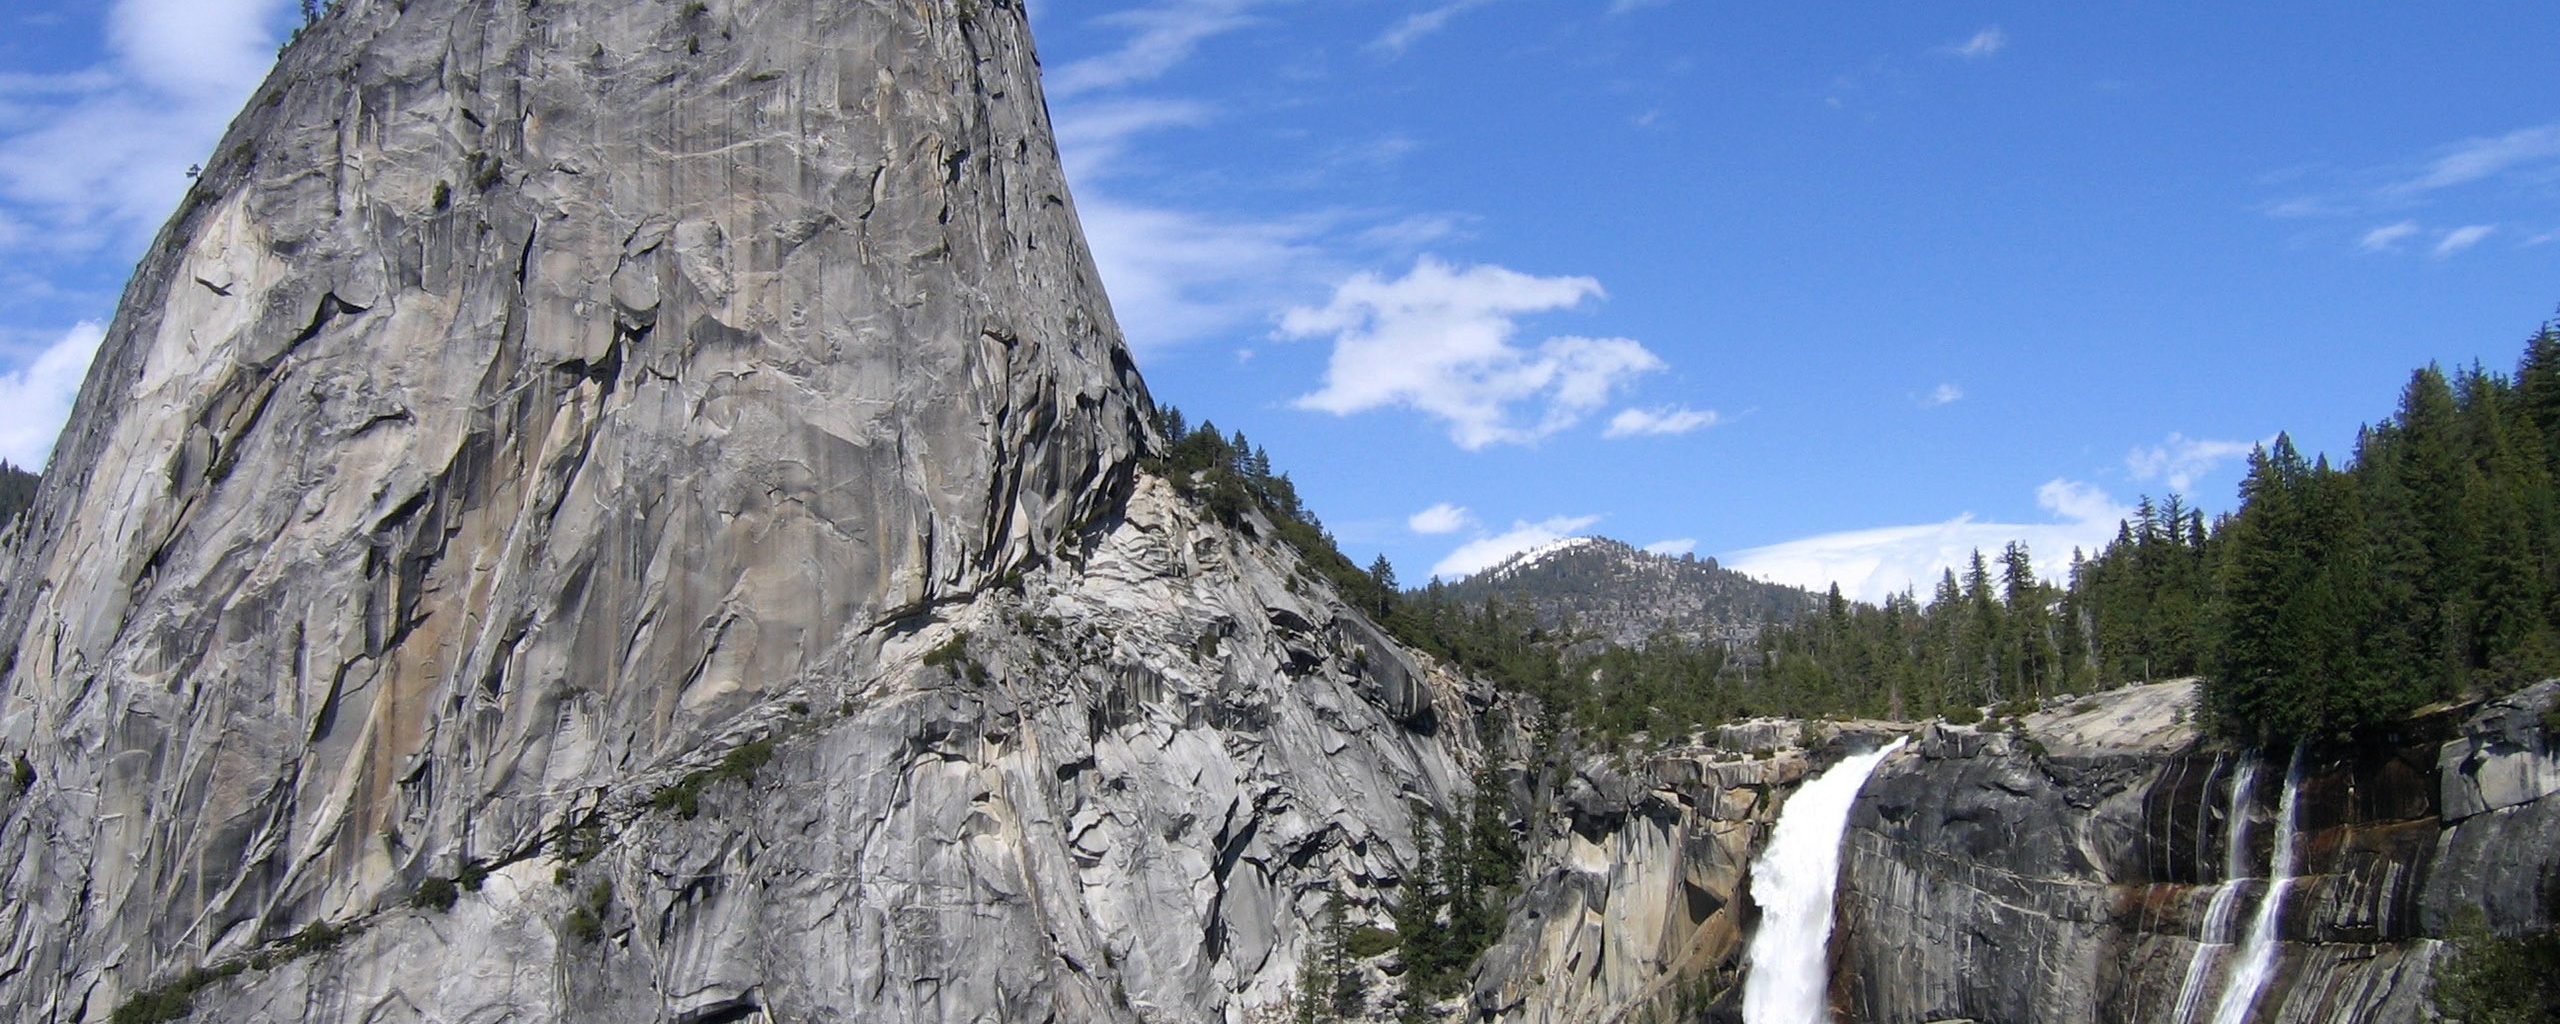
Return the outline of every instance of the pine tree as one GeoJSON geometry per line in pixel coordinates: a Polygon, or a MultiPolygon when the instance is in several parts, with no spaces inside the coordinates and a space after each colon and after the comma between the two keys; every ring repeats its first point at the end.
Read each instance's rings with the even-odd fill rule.
{"type": "Polygon", "coordinates": [[[2291,678],[2290,650],[2278,634],[2285,608],[2302,574],[2293,545],[2303,526],[2297,492],[2306,471],[2288,436],[2280,434],[2272,447],[2253,450],[2242,486],[2242,508],[2232,525],[2234,556],[2224,567],[2225,629],[2222,639],[2224,677],[2209,682],[2204,695],[2208,709],[2228,728],[2265,727],[2289,713],[2285,690],[2291,678]]]}
{"type": "Polygon", "coordinates": [[[1368,575],[1375,589],[1375,606],[1368,609],[1383,620],[1391,611],[1394,596],[1400,591],[1393,566],[1382,552],[1375,559],[1368,569],[1368,575]]]}
{"type": "Polygon", "coordinates": [[[2550,472],[2560,477],[2560,319],[2546,323],[2532,336],[2519,363],[2515,383],[2519,411],[2524,421],[2531,424],[2537,434],[2550,472]]]}
{"type": "Polygon", "coordinates": [[[1367,1008],[1367,990],[1365,978],[1350,952],[1350,928],[1339,893],[1328,896],[1320,946],[1323,956],[1328,1008],[1332,1019],[1343,1020],[1364,1016],[1367,1008]]]}
{"type": "Polygon", "coordinates": [[[1408,1005],[1425,1004],[1436,986],[1436,973],[1443,956],[1440,917],[1448,895],[1442,887],[1444,871],[1439,850],[1442,830],[1436,818],[1422,817],[1416,824],[1414,836],[1415,858],[1405,871],[1391,915],[1397,932],[1405,1000],[1408,1005]]]}

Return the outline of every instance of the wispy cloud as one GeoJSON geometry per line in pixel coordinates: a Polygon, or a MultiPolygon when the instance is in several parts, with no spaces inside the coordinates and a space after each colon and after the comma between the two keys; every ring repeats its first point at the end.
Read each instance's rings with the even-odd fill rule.
{"type": "Polygon", "coordinates": [[[1193,211],[1123,199],[1113,187],[1127,171],[1127,155],[1143,135],[1210,124],[1216,113],[1205,104],[1181,99],[1132,97],[1069,102],[1058,106],[1055,121],[1062,163],[1076,189],[1079,218],[1123,332],[1132,347],[1143,352],[1215,335],[1266,319],[1271,311],[1322,286],[1321,257],[1315,242],[1326,227],[1318,217],[1256,218],[1193,211]]]}
{"type": "Polygon", "coordinates": [[[1599,521],[1600,516],[1553,517],[1536,523],[1515,521],[1511,529],[1500,534],[1482,535],[1461,545],[1433,566],[1432,575],[1444,579],[1457,579],[1486,569],[1513,555],[1574,536],[1599,521]]]}
{"type": "MultiPolygon", "coordinates": [[[[2263,210],[2271,217],[2318,218],[2393,216],[2438,203],[2460,190],[2474,196],[2496,195],[2502,187],[2511,196],[2547,196],[2547,184],[2560,176],[2560,123],[2517,129],[2498,136],[2469,138],[2440,148],[2431,155],[2391,165],[2305,173],[2290,171],[2262,184],[2301,189],[2300,193],[2267,203],[2263,210]]],[[[2355,244],[2369,252],[2393,251],[2422,230],[2414,218],[2366,229],[2355,244]]]]}
{"type": "Polygon", "coordinates": [[[1650,409],[1629,408],[1621,411],[1612,419],[1604,432],[1604,437],[1614,439],[1641,436],[1682,434],[1721,423],[1721,417],[1714,410],[1695,410],[1682,406],[1664,406],[1650,409]]]}
{"type": "Polygon", "coordinates": [[[1121,201],[1106,195],[1079,196],[1079,216],[1115,313],[1131,345],[1142,352],[1200,339],[1258,322],[1312,281],[1323,255],[1313,244],[1321,229],[1315,222],[1235,218],[1121,201]]]}
{"type": "Polygon", "coordinates": [[[273,63],[277,42],[270,28],[290,5],[284,0],[121,0],[107,13],[107,64],[64,76],[20,76],[8,82],[13,115],[0,138],[0,202],[12,204],[17,247],[83,254],[105,247],[139,245],[166,217],[188,185],[182,171],[205,160],[225,127],[273,63]]]}
{"type": "Polygon", "coordinates": [[[1924,409],[1940,407],[1959,401],[1965,397],[1965,391],[1955,383],[1941,383],[1929,391],[1914,397],[1915,403],[1924,409]]]}
{"type": "Polygon", "coordinates": [[[1397,405],[1413,408],[1446,421],[1452,441],[1471,451],[1496,443],[1533,441],[1574,425],[1634,378],[1664,368],[1661,360],[1633,339],[1554,336],[1531,348],[1513,344],[1519,316],[1568,308],[1602,294],[1598,281],[1587,277],[1537,277],[1489,264],[1457,268],[1425,255],[1406,276],[1392,281],[1364,272],[1339,285],[1328,306],[1291,308],[1281,318],[1280,333],[1287,338],[1332,337],[1334,347],[1322,389],[1297,399],[1297,406],[1344,415],[1397,405]],[[1537,407],[1529,424],[1515,421],[1514,408],[1537,407]]]}
{"type": "Polygon", "coordinates": [[[2391,185],[2386,192],[2407,196],[2472,183],[2525,167],[2560,163],[2560,124],[2515,130],[2499,137],[2468,139],[2448,147],[2415,176],[2391,185]]]}
{"type": "Polygon", "coordinates": [[[1359,240],[1368,244],[1389,248],[1410,250],[1468,236],[1467,218],[1449,214],[1416,214],[1364,229],[1359,234],[1359,240]]]}
{"type": "Polygon", "coordinates": [[[1476,525],[1476,519],[1468,509],[1445,502],[1441,502],[1408,517],[1407,525],[1413,532],[1426,535],[1439,535],[1453,533],[1476,525]]]}
{"type": "Polygon", "coordinates": [[[1448,3],[1404,17],[1368,44],[1370,49],[1398,57],[1416,41],[1441,30],[1456,16],[1469,10],[1486,5],[1492,0],[1454,0],[1448,3]]]}
{"type": "Polygon", "coordinates": [[[2005,49],[2009,41],[2006,33],[1995,24],[1983,28],[1963,42],[1944,47],[1942,52],[1967,60],[1976,60],[1990,57],[2005,49]]]}
{"type": "Polygon", "coordinates": [[[1130,29],[1130,39],[1114,51],[1071,63],[1044,76],[1044,91],[1052,100],[1158,78],[1190,57],[1205,40],[1252,24],[1251,10],[1262,0],[1173,0],[1158,5],[1115,13],[1099,19],[1100,23],[1130,29]]]}
{"type": "Polygon", "coordinates": [[[1210,123],[1214,112],[1205,104],[1186,100],[1134,98],[1066,106],[1055,119],[1054,131],[1062,163],[1072,181],[1098,180],[1121,170],[1121,161],[1137,136],[1168,129],[1201,126],[1210,123]]]}
{"type": "Polygon", "coordinates": [[[1608,9],[1608,15],[1624,15],[1635,11],[1668,3],[1671,0],[1613,0],[1608,9]]]}
{"type": "Polygon", "coordinates": [[[1818,591],[1837,583],[1846,595],[1874,602],[1907,589],[1916,589],[1924,599],[1945,570],[1964,568],[1975,550],[1994,555],[2013,540],[2027,545],[2042,576],[2057,580],[2066,569],[2073,548],[2092,553],[2113,537],[2118,523],[2132,512],[2090,484],[2058,479],[2039,487],[2037,502],[2057,519],[2047,523],[2003,523],[1979,521],[1969,514],[1942,522],[1838,532],[1736,552],[1722,560],[1726,566],[1765,579],[1818,591]]]}
{"type": "Polygon", "coordinates": [[[104,333],[101,324],[83,321],[59,337],[25,367],[0,375],[0,459],[28,469],[41,468],[46,462],[104,333]]]}
{"type": "Polygon", "coordinates": [[[2173,431],[2162,444],[2135,448],[2126,455],[2125,464],[2131,476],[2141,482],[2163,482],[2174,492],[2188,493],[2194,483],[2226,462],[2247,456],[2260,442],[2189,438],[2173,431]]]}
{"type": "Polygon", "coordinates": [[[2482,224],[2455,228],[2445,233],[2432,250],[2434,257],[2443,259],[2476,245],[2487,238],[2496,231],[2496,225],[2482,224]]]}
{"type": "MultiPolygon", "coordinates": [[[[1125,337],[1140,354],[1251,328],[1331,287],[1357,259],[1407,258],[1429,244],[1461,235],[1459,216],[1317,209],[1293,214],[1166,200],[1148,194],[1148,177],[1159,170],[1144,158],[1147,136],[1208,126],[1223,116],[1218,107],[1194,98],[1138,95],[1141,87],[1195,56],[1207,39],[1255,24],[1254,10],[1272,0],[1162,0],[1150,6],[1102,17],[1099,23],[1129,30],[1128,40],[1109,53],[1069,64],[1047,76],[1061,160],[1076,191],[1079,218],[1125,337]]],[[[1337,168],[1389,164],[1416,148],[1410,139],[1392,136],[1336,147],[1322,155],[1313,178],[1337,168]]],[[[1239,349],[1239,361],[1251,359],[1251,349],[1239,349]]]]}
{"type": "Polygon", "coordinates": [[[1676,557],[1694,552],[1698,543],[1695,538],[1674,538],[1643,545],[1642,550],[1651,553],[1668,557],[1676,557]]]}
{"type": "Polygon", "coordinates": [[[2363,234],[2358,246],[2368,252],[2395,251],[2400,242],[2420,232],[2420,226],[2414,221],[2406,220],[2374,228],[2363,234]]]}

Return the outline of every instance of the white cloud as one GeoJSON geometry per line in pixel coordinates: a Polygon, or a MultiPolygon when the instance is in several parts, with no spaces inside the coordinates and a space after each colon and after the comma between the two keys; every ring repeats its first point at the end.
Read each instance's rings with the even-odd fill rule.
{"type": "Polygon", "coordinates": [[[2125,465],[2136,481],[2164,481],[2172,492],[2187,493],[2195,481],[2232,459],[2244,457],[2260,442],[2185,438],[2181,433],[2172,432],[2161,445],[2135,448],[2126,455],[2125,465]]]}
{"type": "Polygon", "coordinates": [[[1224,219],[1212,215],[1124,202],[1090,193],[1078,200],[1079,216],[1116,317],[1132,347],[1142,352],[1211,335],[1262,319],[1304,287],[1312,286],[1316,225],[1304,222],[1224,219]]]}
{"type": "Polygon", "coordinates": [[[70,329],[23,368],[0,375],[0,458],[27,469],[39,469],[46,463],[103,335],[101,324],[83,321],[70,329]]]}
{"type": "Polygon", "coordinates": [[[1441,30],[1457,15],[1473,8],[1485,5],[1491,0],[1453,0],[1449,3],[1405,17],[1370,43],[1368,48],[1400,56],[1413,42],[1441,30]]]}
{"type": "Polygon", "coordinates": [[[275,60],[276,41],[269,28],[290,5],[286,0],[121,0],[107,15],[108,64],[75,75],[16,80],[9,129],[0,140],[0,199],[17,205],[21,240],[76,253],[112,245],[139,245],[166,218],[187,186],[184,168],[206,161],[218,137],[275,60]]]}
{"type": "Polygon", "coordinates": [[[1185,100],[1134,98],[1060,104],[1054,118],[1062,163],[1076,191],[1079,218],[1118,321],[1130,346],[1142,352],[1235,329],[1266,318],[1270,311],[1321,286],[1314,241],[1324,227],[1316,218],[1261,220],[1227,217],[1123,200],[1110,189],[1136,139],[1146,133],[1205,125],[1215,116],[1209,106],[1185,100]]]}
{"type": "Polygon", "coordinates": [[[1205,105],[1190,101],[1153,99],[1124,99],[1110,102],[1061,106],[1053,121],[1061,162],[1072,181],[1091,181],[1107,177],[1115,170],[1133,138],[1148,132],[1178,127],[1198,127],[1209,122],[1213,112],[1205,105]]]}
{"type": "MultiPolygon", "coordinates": [[[[2514,130],[2499,136],[2467,139],[2439,149],[2433,157],[2392,166],[2351,169],[2322,175],[2332,180],[2330,188],[2267,204],[2264,209],[2271,217],[2339,216],[2401,210],[2429,203],[2437,192],[2499,180],[2539,192],[2560,172],[2560,123],[2514,130]]],[[[2378,251],[2414,234],[2415,225],[2404,222],[2368,232],[2364,247],[2378,251]]]]}
{"type": "Polygon", "coordinates": [[[1537,277],[1490,265],[1454,268],[1426,255],[1402,278],[1391,281],[1364,272],[1339,285],[1327,307],[1292,307],[1281,317],[1280,334],[1297,339],[1331,334],[1335,343],[1323,388],[1296,400],[1298,406],[1343,415],[1394,405],[1408,406],[1447,420],[1452,441],[1472,451],[1494,443],[1533,441],[1573,425],[1635,377],[1664,368],[1661,360],[1632,339],[1553,336],[1532,349],[1511,344],[1519,315],[1573,307],[1603,293],[1597,281],[1587,277],[1537,277]],[[1514,423],[1514,405],[1542,405],[1533,424],[1514,423]]]}
{"type": "Polygon", "coordinates": [[[1460,546],[1433,566],[1432,575],[1444,579],[1457,579],[1490,567],[1515,554],[1558,541],[1585,529],[1599,521],[1599,516],[1552,517],[1537,523],[1515,521],[1511,529],[1498,535],[1481,536],[1460,546]]]}
{"type": "Polygon", "coordinates": [[[1917,404],[1923,408],[1933,408],[1951,404],[1965,397],[1964,389],[1953,383],[1941,383],[1927,393],[1916,397],[1917,404]]]}
{"type": "Polygon", "coordinates": [[[1469,510],[1443,501],[1408,518],[1407,525],[1414,532],[1427,535],[1436,535],[1453,533],[1474,525],[1477,521],[1469,510]]]}
{"type": "Polygon", "coordinates": [[[2436,258],[2445,258],[2477,244],[2495,232],[2496,225],[2470,225],[2447,231],[2432,251],[2436,258]]]}
{"type": "Polygon", "coordinates": [[[1643,551],[1668,557],[1676,557],[1694,552],[1698,542],[1693,538],[1674,538],[1655,542],[1642,546],[1643,551]]]}
{"type": "Polygon", "coordinates": [[[1713,410],[1693,410],[1683,406],[1664,406],[1652,409],[1629,408],[1621,411],[1613,418],[1604,432],[1605,437],[1614,439],[1644,435],[1677,435],[1721,423],[1721,416],[1713,410]]]}
{"type": "Polygon", "coordinates": [[[1044,92],[1053,99],[1155,79],[1190,57],[1204,40],[1251,24],[1250,10],[1259,0],[1173,0],[1158,6],[1116,13],[1099,19],[1103,23],[1132,29],[1130,40],[1114,51],[1077,61],[1044,76],[1044,92]]]}
{"type": "Polygon", "coordinates": [[[2420,232],[2420,226],[2414,221],[2405,220],[2396,223],[2375,228],[2367,232],[2359,242],[2359,247],[2368,252],[2395,251],[2400,242],[2420,232]]]}
{"type": "Polygon", "coordinates": [[[1466,237],[1465,223],[1469,218],[1448,214],[1417,214],[1364,229],[1359,235],[1359,240],[1370,245],[1409,252],[1442,241],[1466,237]]]}
{"type": "Polygon", "coordinates": [[[2523,166],[2560,160],[2560,123],[2513,131],[2499,137],[2467,139],[2450,147],[2417,176],[2390,187],[2389,193],[2410,195],[2484,180],[2523,166]]]}
{"type": "Polygon", "coordinates": [[[2093,553],[2114,537],[2118,523],[2132,512],[2089,484],[2057,479],[2038,488],[2038,502],[2060,521],[2048,523],[2001,523],[1977,521],[1969,514],[1938,523],[1857,530],[1816,536],[1737,552],[1721,560],[1727,567],[1766,579],[1819,591],[1838,583],[1846,595],[1873,602],[1907,589],[1916,589],[1924,601],[1942,573],[1951,567],[1961,572],[1975,550],[1994,557],[2012,540],[2027,544],[2041,575],[2058,580],[2067,570],[2072,549],[2093,553]]]}
{"type": "Polygon", "coordinates": [[[1980,30],[1964,42],[1945,48],[1945,52],[1969,60],[1982,59],[1996,54],[2005,48],[2009,38],[1996,24],[1980,30]]]}

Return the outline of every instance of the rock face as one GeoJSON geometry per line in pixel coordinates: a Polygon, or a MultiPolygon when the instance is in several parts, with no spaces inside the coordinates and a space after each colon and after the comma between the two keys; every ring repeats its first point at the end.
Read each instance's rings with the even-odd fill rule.
{"type": "Polygon", "coordinates": [[[998,2],[344,0],[290,48],[137,272],[6,568],[0,744],[16,767],[0,816],[0,1018],[101,1021],[119,1006],[192,1002],[201,1021],[1246,1020],[1280,1002],[1323,891],[1368,916],[1409,850],[1413,809],[1447,805],[1476,710],[1448,677],[1402,655],[1253,532],[1202,523],[1137,466],[1149,447],[1144,395],[1101,296],[1058,167],[1021,7],[998,2]]]}
{"type": "MultiPolygon", "coordinates": [[[[2165,685],[2107,696],[2110,703],[2029,716],[2022,736],[1923,742],[1921,756],[1886,766],[1871,783],[1847,841],[1840,916],[1848,936],[1835,991],[1862,1021],[1932,1020],[2141,1022],[2171,1020],[2192,964],[2232,824],[2225,812],[2240,753],[2208,754],[2142,723],[2186,701],[2165,685]]],[[[2285,893],[2273,976],[2257,1000],[2254,1021],[2395,1022],[2425,1020],[2427,975],[2455,907],[2481,905],[2501,929],[2550,928],[2551,897],[2560,886],[2560,795],[2538,715],[2560,689],[2553,681],[2466,713],[2411,722],[2396,741],[2307,750],[2297,809],[2299,877],[2285,893]]],[[[2254,818],[2244,858],[2254,879],[2268,876],[2284,767],[2266,764],[2245,813],[2254,818]]],[[[2218,993],[2236,958],[2228,951],[2204,959],[2203,990],[2218,993]]],[[[2252,902],[2267,886],[2245,882],[2252,902]]]]}
{"type": "Polygon", "coordinates": [[[1602,758],[1583,763],[1564,789],[1545,849],[1512,911],[1505,935],[1481,962],[1471,1007],[1480,1019],[1533,1023],[1616,1020],[1640,1008],[1695,1008],[1732,995],[1741,947],[1756,916],[1743,897],[1750,862],[1769,837],[1778,805],[1808,774],[1806,754],[1793,749],[1766,757],[1711,749],[1657,756],[1631,771],[1619,771],[1602,758]]]}
{"type": "MultiPolygon", "coordinates": [[[[1881,1022],[2161,1022],[2175,1020],[2233,828],[2226,809],[2243,752],[2204,750],[2186,721],[2190,682],[2115,690],[2027,716],[2016,730],[1927,725],[1868,781],[1845,834],[1831,990],[1840,1019],[1881,1022]]],[[[2486,704],[2411,722],[2395,740],[2306,751],[2297,808],[2299,875],[2284,898],[2272,973],[2249,1020],[2354,1024],[2429,1020],[2424,991],[2448,923],[2462,907],[2479,907],[2501,932],[2549,928],[2560,879],[2560,784],[2541,714],[2560,694],[2555,680],[2486,704]]],[[[1580,786],[1581,802],[1547,845],[1501,946],[1480,966],[1475,1006],[1490,1019],[1528,1021],[1739,1020],[1734,994],[1749,981],[1740,938],[1756,924],[1743,876],[1808,755],[1790,748],[1768,761],[1657,760],[1636,778],[1580,786]],[[1799,765],[1769,778],[1732,772],[1738,765],[1799,765]]],[[[2265,892],[2285,766],[2262,763],[2246,813],[2244,900],[2265,892]]],[[[1807,729],[1803,747],[1816,762],[1874,738],[1828,724],[1807,729]]],[[[2204,1021],[2235,957],[2229,949],[2203,959],[2204,1021]]],[[[1730,740],[1759,744],[1784,734],[1765,724],[1726,730],[1730,740]]]]}

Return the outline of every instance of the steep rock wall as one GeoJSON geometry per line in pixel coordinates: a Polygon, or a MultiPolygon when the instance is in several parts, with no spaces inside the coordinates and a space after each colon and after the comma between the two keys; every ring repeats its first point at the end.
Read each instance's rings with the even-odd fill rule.
{"type": "MultiPolygon", "coordinates": [[[[1932,729],[1916,756],[1890,764],[1871,782],[1845,843],[1837,996],[1855,1019],[1871,1021],[2159,1021],[2172,1019],[2195,953],[2232,825],[2225,810],[2239,754],[2198,751],[2170,728],[2109,729],[2110,716],[2158,721],[2157,708],[2186,707],[2184,696],[2157,686],[2116,699],[2122,711],[2093,715],[2085,707],[2030,717],[2022,734],[1976,737],[1932,729]]],[[[2480,905],[2502,929],[2547,928],[2551,893],[2560,883],[2560,789],[2538,715],[2560,688],[2548,682],[2490,704],[2411,721],[2395,739],[2307,750],[2297,813],[2299,877],[2285,895],[2273,976],[2257,1000],[2253,1021],[2396,1022],[2424,1020],[2426,979],[2454,908],[2480,905]]],[[[2247,805],[2249,878],[2268,876],[2284,767],[2276,754],[2247,805]]],[[[2221,992],[2236,956],[2208,958],[2204,992],[2221,992]]],[[[2244,898],[2254,901],[2265,883],[2249,882],[2244,898]]]]}
{"type": "MultiPolygon", "coordinates": [[[[1630,773],[1593,761],[1567,790],[1503,940],[1479,967],[1474,1005],[1481,1018],[1510,1021],[1738,1020],[1743,946],[1756,923],[1747,873],[1795,781],[1851,743],[1874,744],[1879,731],[1912,731],[1918,741],[1879,768],[1863,791],[1844,840],[1831,991],[1841,1020],[1887,1022],[2157,1022],[2171,1020],[2196,950],[2232,826],[2227,810],[2241,752],[2205,749],[2188,721],[2193,684],[2167,683],[2096,694],[2027,716],[2016,730],[1939,724],[1860,727],[1773,725],[1728,729],[1723,751],[1656,758],[1630,773]],[[1775,749],[1765,761],[1728,752],[1775,749]]],[[[2300,875],[2285,899],[2273,974],[2250,1020],[2329,1024],[2425,1020],[2425,987],[2453,913],[2474,905],[2501,931],[2544,928],[2560,881],[2560,762],[2539,715],[2560,693],[2560,680],[2409,723],[2400,735],[2363,746],[2309,750],[2298,809],[2300,875]]],[[[2285,764],[2277,754],[2246,804],[2248,878],[2266,876],[2285,764]]],[[[2234,957],[2207,959],[2205,1020],[2234,957]]],[[[2244,881],[2244,900],[2267,886],[2244,881]]]]}
{"type": "Polygon", "coordinates": [[[1629,765],[1610,755],[1586,757],[1545,801],[1549,812],[1530,821],[1533,842],[1522,893],[1510,906],[1505,932],[1478,966],[1469,1009],[1477,1019],[1538,1024],[1628,1019],[1639,1013],[1732,1006],[1744,942],[1758,915],[1746,896],[1750,863],[1764,845],[1786,800],[1819,759],[1834,760],[1845,745],[1839,730],[1826,727],[1816,752],[1805,749],[1802,723],[1764,720],[1722,727],[1713,745],[1669,751],[1629,765]]]}
{"type": "Polygon", "coordinates": [[[135,274],[6,570],[0,741],[16,770],[0,818],[0,1017],[99,1021],[140,994],[193,998],[200,1020],[234,1020],[1243,1019],[1280,998],[1315,888],[1344,889],[1364,914],[1407,852],[1413,807],[1445,806],[1476,708],[1342,607],[1253,529],[1202,524],[1136,466],[1149,447],[1143,392],[1101,295],[1059,172],[1022,9],[1006,2],[344,0],[288,50],[135,274]],[[431,908],[440,882],[460,881],[450,914],[431,908]]]}

